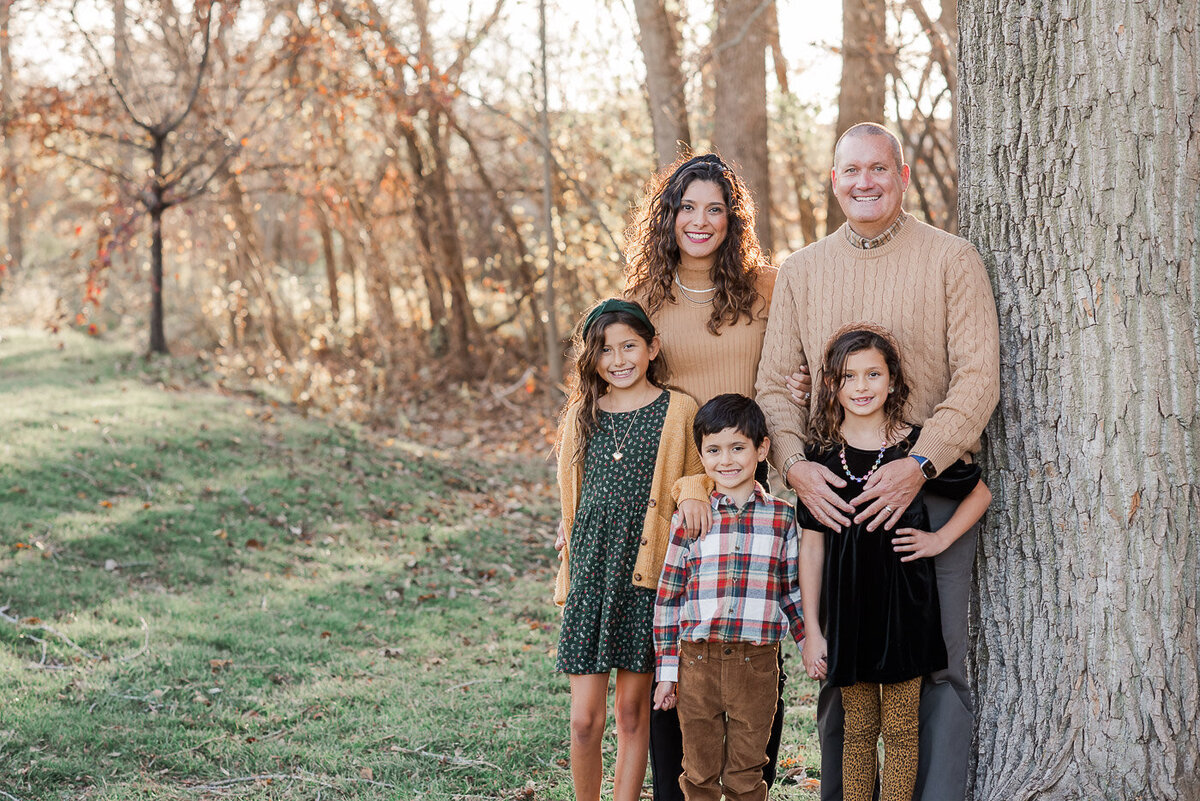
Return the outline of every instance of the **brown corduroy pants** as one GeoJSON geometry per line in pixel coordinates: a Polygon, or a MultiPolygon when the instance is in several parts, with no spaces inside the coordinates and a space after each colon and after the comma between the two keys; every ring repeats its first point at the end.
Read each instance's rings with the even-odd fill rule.
{"type": "Polygon", "coordinates": [[[877,743],[882,733],[885,759],[882,784],[881,801],[911,801],[917,773],[918,757],[918,713],[920,698],[921,676],[907,681],[891,684],[860,682],[842,689],[842,702],[845,712],[843,755],[843,801],[871,801],[877,773],[877,743]]]}
{"type": "Polygon", "coordinates": [[[778,700],[778,645],[756,645],[748,643],[686,642],[681,643],[677,704],[683,741],[683,774],[679,781],[687,801],[717,801],[722,793],[732,801],[764,801],[768,795],[762,772],[767,762],[766,749],[778,700]]]}

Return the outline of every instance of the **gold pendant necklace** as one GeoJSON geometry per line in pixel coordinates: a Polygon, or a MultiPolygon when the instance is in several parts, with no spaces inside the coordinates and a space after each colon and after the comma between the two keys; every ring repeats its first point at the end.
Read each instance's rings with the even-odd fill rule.
{"type": "Polygon", "coordinates": [[[615,414],[612,418],[612,434],[615,448],[612,454],[613,460],[619,462],[623,456],[623,447],[631,432],[641,407],[634,411],[627,431],[619,443],[617,440],[616,431],[616,423],[615,414]]]}

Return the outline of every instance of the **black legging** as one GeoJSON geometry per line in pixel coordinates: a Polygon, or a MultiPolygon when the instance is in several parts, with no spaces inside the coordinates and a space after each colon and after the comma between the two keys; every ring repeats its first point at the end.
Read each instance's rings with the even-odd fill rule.
{"type": "MultiPolygon", "coordinates": [[[[655,801],[685,801],[679,782],[682,771],[682,736],[676,709],[652,710],[650,718],[650,760],[654,797],[655,801]]],[[[777,774],[777,764],[783,726],[785,706],[783,693],[786,677],[783,667],[783,649],[779,651],[779,699],[767,748],[768,762],[763,771],[764,782],[771,788],[777,774]]],[[[755,478],[769,492],[767,478],[768,466],[765,461],[758,464],[755,478]]]]}

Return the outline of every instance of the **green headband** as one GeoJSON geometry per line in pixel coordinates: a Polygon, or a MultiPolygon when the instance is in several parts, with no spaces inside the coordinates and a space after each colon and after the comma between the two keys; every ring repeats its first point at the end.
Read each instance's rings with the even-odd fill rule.
{"type": "Polygon", "coordinates": [[[596,305],[587,315],[583,324],[582,335],[586,338],[593,324],[603,314],[613,312],[625,312],[641,320],[650,330],[653,337],[655,329],[642,307],[636,303],[617,298],[610,298],[596,305]]]}

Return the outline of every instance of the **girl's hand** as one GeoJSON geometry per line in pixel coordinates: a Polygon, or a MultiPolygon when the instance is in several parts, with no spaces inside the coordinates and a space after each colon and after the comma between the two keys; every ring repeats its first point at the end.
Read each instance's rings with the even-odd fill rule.
{"type": "Polygon", "coordinates": [[[689,537],[703,537],[712,526],[712,513],[711,504],[694,499],[684,499],[678,505],[678,509],[681,514],[683,526],[689,537]]]}
{"type": "Polygon", "coordinates": [[[556,540],[555,539],[554,547],[561,557],[561,553],[566,543],[566,533],[565,522],[560,519],[558,524],[556,540]]]}
{"type": "Polygon", "coordinates": [[[937,532],[927,532],[912,528],[901,528],[896,531],[892,541],[895,552],[909,554],[901,558],[901,562],[909,562],[917,559],[933,557],[945,551],[950,543],[937,532]]]}
{"type": "Polygon", "coordinates": [[[821,633],[811,631],[806,634],[802,647],[802,659],[807,675],[814,680],[822,680],[826,678],[827,672],[827,642],[821,633]]]}
{"type": "Polygon", "coordinates": [[[812,380],[807,365],[804,365],[796,372],[786,378],[786,385],[795,404],[802,407],[807,407],[811,396],[812,380]]]}
{"type": "Polygon", "coordinates": [[[677,697],[675,691],[676,682],[660,681],[657,685],[654,693],[653,702],[653,709],[658,710],[667,710],[676,707],[677,697]]]}

